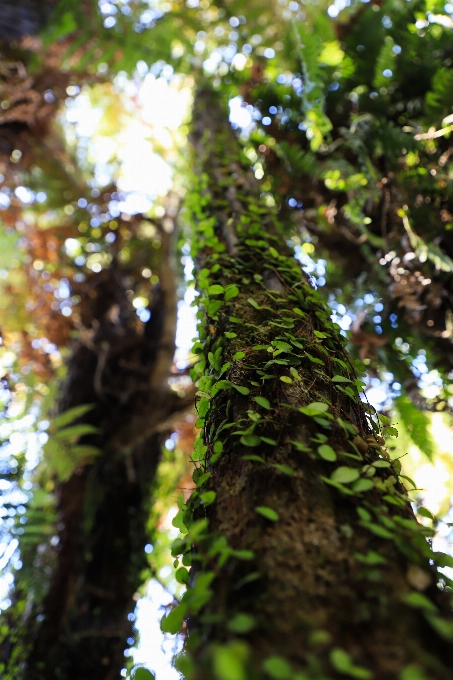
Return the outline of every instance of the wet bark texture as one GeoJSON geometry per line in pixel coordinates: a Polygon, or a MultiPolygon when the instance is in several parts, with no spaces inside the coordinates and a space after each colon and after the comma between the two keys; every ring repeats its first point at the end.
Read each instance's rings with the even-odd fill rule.
{"type": "Polygon", "coordinates": [[[259,186],[250,169],[241,162],[238,146],[223,110],[212,91],[200,89],[196,98],[191,139],[205,184],[202,193],[205,218],[215,218],[214,233],[226,249],[213,257],[216,247],[200,245],[196,261],[197,271],[220,264],[208,284],[238,285],[239,295],[214,315],[205,303],[204,351],[206,377],[226,379],[251,390],[245,397],[234,389],[218,391],[212,399],[204,427],[204,442],[208,447],[206,469],[212,473],[204,488],[217,492],[214,504],[195,511],[195,518],[208,517],[211,536],[225,536],[233,550],[252,550],[253,562],[230,559],[224,567],[214,568],[210,559],[204,569],[215,569],[214,595],[201,616],[191,616],[190,628],[202,634],[194,678],[209,677],[209,644],[233,642],[235,635],[227,625],[239,612],[254,616],[256,628],[240,638],[249,644],[250,663],[244,677],[260,678],[262,660],[271,655],[281,656],[291,665],[292,674],[272,677],[328,678],[353,677],[395,680],[409,667],[416,677],[437,680],[451,678],[452,647],[427,620],[422,607],[409,606],[404,599],[412,593],[422,594],[439,615],[451,616],[447,594],[436,585],[436,575],[428,560],[430,550],[423,527],[417,522],[393,467],[385,467],[386,453],[377,442],[360,399],[346,395],[330,380],[336,373],[355,378],[346,352],[319,299],[288,258],[290,251],[276,227],[274,212],[262,208],[259,186]],[[370,478],[369,466],[376,462],[373,489],[361,493],[337,488],[325,482],[339,465],[358,468],[362,478],[370,478]],[[252,425],[248,410],[261,416],[252,433],[277,442],[246,445],[238,433],[252,425]],[[297,411],[311,402],[327,402],[331,417],[315,419],[297,411]],[[357,673],[341,671],[337,649],[345,651],[357,673]],[[270,521],[255,512],[258,505],[277,510],[279,521],[270,521]],[[224,452],[216,463],[209,463],[215,439],[223,440],[224,452]],[[336,461],[324,461],[317,451],[324,442],[335,451],[336,461]],[[257,395],[270,401],[269,411],[257,405],[257,395]],[[241,457],[257,453],[266,464],[241,457]],[[276,340],[287,344],[289,348],[277,351],[276,340]],[[220,365],[231,361],[231,366],[220,375],[220,365]],[[251,231],[253,223],[260,225],[261,235],[251,231]],[[274,465],[291,467],[292,476],[274,465]],[[236,425],[219,433],[224,422],[236,425]],[[245,352],[245,357],[234,360],[235,352],[245,352]],[[225,331],[238,334],[227,341],[225,331]],[[328,334],[324,339],[316,336],[315,331],[328,334]],[[213,353],[222,346],[220,360],[213,353]],[[294,314],[294,307],[302,309],[303,315],[294,314]],[[349,428],[340,426],[338,416],[349,428]]]}
{"type": "Polygon", "coordinates": [[[102,451],[93,464],[78,467],[68,480],[57,487],[59,541],[47,595],[41,609],[33,611],[26,624],[31,646],[29,657],[23,660],[23,679],[32,680],[119,680],[128,638],[133,638],[133,626],[128,616],[135,608],[134,594],[141,583],[141,572],[146,566],[144,546],[147,542],[146,526],[149,516],[150,490],[159,458],[162,441],[170,427],[169,417],[186,406],[168,387],[167,378],[173,361],[176,308],[174,281],[169,262],[169,235],[163,249],[163,263],[159,287],[155,290],[150,309],[152,318],[145,324],[140,323],[127,295],[128,278],[116,263],[89,280],[86,299],[82,306],[82,329],[74,346],[60,408],[62,412],[81,404],[93,404],[94,408],[82,420],[99,428],[101,433],[84,437],[81,443],[96,445],[102,451]]]}

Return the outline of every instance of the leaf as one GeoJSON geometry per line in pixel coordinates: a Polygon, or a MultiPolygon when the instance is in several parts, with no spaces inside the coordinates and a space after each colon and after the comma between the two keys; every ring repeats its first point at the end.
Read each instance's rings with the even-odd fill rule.
{"type": "Polygon", "coordinates": [[[320,457],[327,461],[332,462],[333,462],[337,459],[337,455],[331,446],[330,446],[326,444],[323,444],[319,446],[317,450],[320,457]]]}
{"type": "Polygon", "coordinates": [[[244,445],[248,447],[254,447],[258,446],[261,442],[261,437],[258,436],[253,434],[248,434],[250,435],[244,435],[240,438],[240,442],[244,445]]]}
{"type": "Polygon", "coordinates": [[[209,295],[219,295],[224,293],[224,287],[218,284],[214,284],[210,286],[209,285],[208,291],[209,295]]]}
{"type": "Polygon", "coordinates": [[[226,287],[225,292],[225,301],[229,301],[231,299],[235,297],[239,294],[239,288],[235,285],[230,285],[226,287]]]}
{"type": "Polygon", "coordinates": [[[434,520],[435,518],[433,514],[427,509],[423,507],[420,507],[417,511],[417,512],[420,516],[434,520]]]}
{"type": "Polygon", "coordinates": [[[218,680],[246,680],[246,673],[244,665],[249,653],[248,648],[242,641],[236,641],[223,646],[216,645],[213,650],[214,677],[218,680]]]}
{"type": "Polygon", "coordinates": [[[341,375],[337,374],[332,378],[332,382],[337,383],[352,383],[352,380],[341,375]]]}
{"type": "Polygon", "coordinates": [[[245,634],[251,631],[255,627],[256,623],[254,617],[248,614],[240,613],[233,617],[229,622],[227,626],[229,630],[238,634],[245,634]]]}
{"type": "Polygon", "coordinates": [[[244,352],[243,351],[239,351],[235,353],[233,357],[233,360],[237,361],[242,359],[246,356],[244,352]]]}
{"type": "Polygon", "coordinates": [[[313,356],[307,352],[305,352],[305,354],[312,363],[320,364],[321,365],[325,365],[324,361],[318,358],[313,356]]]}
{"type": "Polygon", "coordinates": [[[245,460],[258,462],[264,464],[266,464],[266,461],[261,457],[257,455],[253,454],[249,454],[249,455],[242,456],[241,460],[245,460]]]}
{"type": "Polygon", "coordinates": [[[310,416],[315,416],[319,415],[328,411],[328,405],[323,402],[313,402],[305,406],[299,408],[299,411],[304,414],[310,416]]]}
{"type": "Polygon", "coordinates": [[[291,443],[296,449],[297,450],[303,452],[310,452],[311,450],[310,448],[303,444],[299,442],[293,441],[291,441],[291,443]]]}
{"type": "Polygon", "coordinates": [[[326,64],[330,66],[339,66],[343,60],[345,53],[341,48],[340,43],[337,39],[332,41],[326,42],[323,43],[323,48],[321,52],[318,57],[318,62],[326,64]]]}
{"type": "Polygon", "coordinates": [[[228,339],[232,339],[238,336],[237,335],[237,334],[233,332],[225,332],[224,334],[228,339]]]}
{"type": "Polygon", "coordinates": [[[216,497],[216,492],[212,491],[208,491],[201,494],[200,497],[201,502],[206,506],[210,505],[215,501],[216,497]]]}
{"type": "Polygon", "coordinates": [[[409,397],[402,396],[395,399],[395,407],[397,412],[394,416],[399,415],[399,419],[412,440],[425,455],[431,460],[433,459],[436,446],[430,431],[430,420],[428,415],[416,407],[409,397]]]}
{"type": "Polygon", "coordinates": [[[292,675],[291,667],[289,663],[283,658],[274,654],[273,656],[267,657],[263,662],[262,667],[270,677],[276,680],[289,680],[292,675]]]}
{"type": "Polygon", "coordinates": [[[409,477],[405,475],[400,474],[399,477],[407,481],[411,484],[414,489],[416,488],[416,485],[414,481],[409,477]]]}
{"type": "Polygon", "coordinates": [[[288,466],[280,464],[272,464],[272,466],[284,474],[290,476],[294,475],[294,471],[288,466]]]}
{"type": "Polygon", "coordinates": [[[437,608],[433,602],[420,592],[413,591],[403,596],[402,599],[405,603],[412,607],[421,609],[428,612],[437,613],[437,608]]]}
{"type": "Polygon", "coordinates": [[[249,388],[242,386],[238,386],[240,385],[233,384],[232,386],[239,392],[244,395],[248,395],[250,392],[249,388]]]}
{"type": "Polygon", "coordinates": [[[96,406],[93,404],[83,404],[69,409],[56,417],[52,422],[52,426],[54,429],[58,429],[70,424],[94,408],[96,406]]]}
{"type": "Polygon", "coordinates": [[[252,560],[255,556],[253,551],[251,550],[243,549],[241,550],[233,550],[229,553],[238,559],[248,561],[252,560]]]}
{"type": "Polygon", "coordinates": [[[196,485],[201,487],[204,483],[208,479],[210,478],[211,474],[210,472],[207,472],[200,474],[201,471],[202,473],[202,468],[195,468],[194,474],[193,476],[193,480],[196,484],[196,485]],[[199,473],[195,478],[195,472],[199,473]]]}
{"type": "Polygon", "coordinates": [[[258,303],[252,298],[248,298],[247,300],[251,306],[252,306],[256,309],[260,309],[260,307],[258,303]]]}
{"type": "Polygon", "coordinates": [[[433,555],[433,559],[438,567],[442,568],[447,567],[453,568],[453,556],[445,553],[439,552],[434,552],[433,555]]]}
{"type": "Polygon", "coordinates": [[[167,633],[176,634],[180,632],[184,618],[187,612],[187,606],[184,604],[180,604],[174,608],[166,615],[162,619],[160,625],[162,632],[167,633]]]}
{"type": "Polygon", "coordinates": [[[330,661],[334,669],[341,673],[348,675],[349,677],[356,678],[359,680],[371,680],[373,674],[370,670],[354,665],[350,656],[345,650],[338,648],[333,648],[330,653],[330,661]]]}
{"type": "Polygon", "coordinates": [[[360,475],[360,471],[355,468],[344,466],[340,466],[332,473],[331,478],[332,480],[342,484],[348,484],[358,479],[360,475]]]}
{"type": "Polygon", "coordinates": [[[314,330],[313,332],[316,337],[320,339],[324,339],[330,337],[329,334],[322,332],[314,330]]]}
{"type": "Polygon", "coordinates": [[[279,516],[277,512],[274,510],[270,508],[263,506],[259,506],[255,508],[256,512],[264,517],[269,520],[275,522],[279,520],[279,516]]]}
{"type": "Polygon", "coordinates": [[[293,312],[302,317],[304,317],[307,315],[303,311],[296,307],[297,308],[293,308],[293,312]]]}
{"type": "Polygon", "coordinates": [[[255,402],[262,407],[268,410],[270,409],[270,403],[266,398],[262,397],[254,397],[255,402]]]}
{"type": "Polygon", "coordinates": [[[280,376],[280,381],[281,381],[287,384],[293,384],[293,380],[290,377],[286,376],[280,376]]]}
{"type": "Polygon", "coordinates": [[[155,680],[155,674],[143,667],[138,667],[134,670],[133,675],[133,680],[155,680]]]}
{"type": "Polygon", "coordinates": [[[376,468],[388,468],[390,467],[390,463],[388,461],[379,459],[379,460],[373,462],[372,465],[376,468]]]}
{"type": "Polygon", "coordinates": [[[176,570],[175,575],[176,580],[181,584],[188,584],[190,579],[190,575],[188,570],[184,567],[180,567],[180,568],[176,570]]]}
{"type": "Polygon", "coordinates": [[[223,445],[222,441],[218,440],[214,443],[213,449],[215,454],[216,453],[220,453],[223,452],[223,445]]]}
{"type": "Polygon", "coordinates": [[[276,440],[273,439],[268,437],[261,436],[261,440],[266,443],[272,446],[276,446],[277,444],[276,440]]]}
{"type": "Polygon", "coordinates": [[[370,479],[360,479],[355,482],[352,486],[353,491],[359,493],[367,491],[374,487],[374,482],[370,479]]]}
{"type": "Polygon", "coordinates": [[[89,434],[94,434],[100,431],[97,427],[87,424],[82,423],[65,428],[59,429],[53,436],[60,441],[65,442],[69,442],[78,440],[81,436],[89,434]]]}

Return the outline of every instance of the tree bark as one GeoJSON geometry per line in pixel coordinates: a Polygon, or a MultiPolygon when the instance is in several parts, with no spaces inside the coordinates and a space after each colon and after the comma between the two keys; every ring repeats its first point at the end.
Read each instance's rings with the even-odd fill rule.
{"type": "Polygon", "coordinates": [[[176,631],[185,616],[189,622],[189,637],[178,667],[191,679],[245,680],[264,677],[306,680],[347,677],[381,680],[446,679],[452,675],[452,621],[445,581],[429,560],[441,565],[446,558],[433,553],[427,538],[433,531],[417,522],[399,476],[400,464],[389,459],[373,409],[360,401],[356,371],[344,347],[344,340],[316,291],[308,283],[286,242],[273,211],[260,200],[260,188],[241,153],[222,106],[212,91],[200,88],[196,97],[191,136],[198,174],[187,206],[193,223],[193,249],[199,297],[200,340],[193,350],[201,356],[193,374],[198,381],[201,436],[195,447],[197,489],[174,521],[187,536],[176,541],[173,552],[183,556],[178,577],[191,583],[179,606],[162,621],[163,629],[176,631]],[[182,572],[191,565],[190,577],[182,572]]]}

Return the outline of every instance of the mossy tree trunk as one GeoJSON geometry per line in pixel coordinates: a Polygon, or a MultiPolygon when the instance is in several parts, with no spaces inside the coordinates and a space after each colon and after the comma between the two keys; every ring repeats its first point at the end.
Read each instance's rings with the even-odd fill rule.
{"type": "MultiPolygon", "coordinates": [[[[195,448],[197,489],[174,521],[186,535],[175,542],[173,553],[182,556],[176,578],[190,585],[179,606],[163,619],[163,629],[177,632],[183,618],[188,618],[189,636],[178,666],[190,679],[247,680],[264,677],[305,680],[348,677],[381,680],[437,680],[451,678],[453,626],[445,579],[429,561],[436,559],[427,539],[433,531],[417,522],[399,476],[400,462],[390,460],[382,435],[395,433],[383,417],[381,423],[360,397],[360,366],[354,366],[344,347],[345,341],[317,292],[308,284],[280,229],[273,210],[262,203],[259,186],[229,126],[225,112],[212,91],[202,88],[196,96],[191,136],[198,174],[187,204],[193,226],[193,250],[197,282],[200,338],[193,350],[200,356],[193,373],[198,385],[199,426],[203,428],[195,448]]],[[[437,564],[443,566],[449,557],[437,555],[437,564]]]]}
{"type": "MultiPolygon", "coordinates": [[[[5,679],[14,680],[120,680],[125,661],[124,650],[134,642],[133,615],[136,591],[141,584],[147,564],[144,547],[147,542],[147,525],[149,521],[152,485],[163,441],[172,427],[171,416],[189,406],[192,400],[179,398],[169,387],[168,380],[175,350],[176,300],[174,273],[170,264],[170,235],[162,231],[160,284],[154,287],[150,304],[151,318],[144,324],[139,321],[130,298],[131,276],[116,263],[92,277],[85,287],[86,296],[81,305],[82,330],[74,345],[60,404],[61,413],[83,404],[93,406],[78,422],[93,426],[99,433],[84,435],[79,444],[96,446],[100,452],[90,463],[81,462],[68,478],[55,484],[58,542],[46,545],[47,593],[41,603],[34,595],[34,584],[30,583],[30,594],[19,592],[18,597],[30,601],[21,618],[11,628],[16,640],[0,647],[0,660],[6,664],[5,679]]],[[[36,572],[40,556],[36,554],[31,572],[36,572]]],[[[25,586],[19,573],[18,588],[25,586]]]]}

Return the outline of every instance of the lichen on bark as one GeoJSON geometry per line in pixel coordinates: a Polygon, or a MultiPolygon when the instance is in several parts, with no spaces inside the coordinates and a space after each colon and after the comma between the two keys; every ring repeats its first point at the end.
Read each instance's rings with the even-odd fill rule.
{"type": "Polygon", "coordinates": [[[450,677],[452,625],[446,582],[431,563],[437,559],[427,539],[433,532],[416,521],[404,486],[399,478],[400,463],[390,459],[381,434],[394,432],[360,397],[359,366],[353,364],[344,347],[345,340],[291,252],[273,210],[262,204],[259,185],[244,159],[215,94],[207,88],[198,90],[195,102],[191,136],[198,173],[186,204],[191,223],[198,298],[199,338],[193,350],[200,357],[192,372],[198,387],[198,424],[202,430],[194,448],[196,490],[174,521],[184,535],[174,543],[173,555],[183,555],[176,577],[190,585],[179,606],[162,621],[163,630],[177,632],[183,618],[188,618],[189,634],[179,667],[189,679],[245,680],[263,677],[309,679],[348,677],[381,680],[439,679],[450,677]]]}

